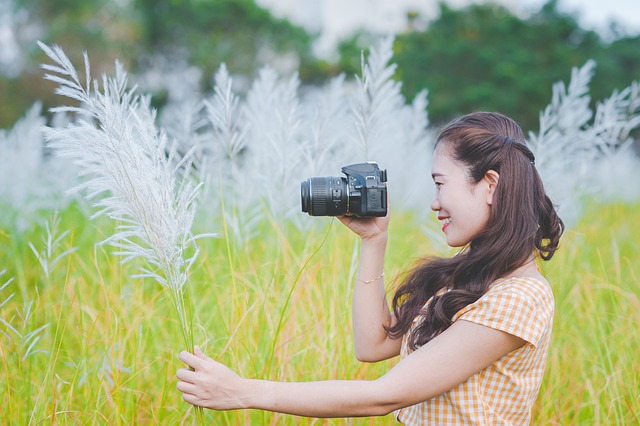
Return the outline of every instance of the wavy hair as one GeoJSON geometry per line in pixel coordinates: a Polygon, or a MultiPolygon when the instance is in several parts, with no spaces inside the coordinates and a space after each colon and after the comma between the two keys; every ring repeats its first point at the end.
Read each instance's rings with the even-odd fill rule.
{"type": "Polygon", "coordinates": [[[392,306],[397,322],[385,330],[390,337],[398,338],[410,331],[408,346],[413,350],[425,344],[450,326],[456,312],[477,300],[487,292],[492,282],[507,275],[526,263],[533,255],[549,261],[557,250],[564,227],[544,189],[542,181],[535,167],[535,157],[526,144],[523,132],[515,121],[499,113],[477,112],[456,119],[440,130],[435,147],[441,147],[464,167],[470,184],[479,183],[490,169],[499,174],[489,219],[485,228],[455,256],[448,258],[427,257],[409,272],[394,295],[392,306]],[[411,329],[413,321],[420,314],[424,319],[415,329],[411,329]]]}

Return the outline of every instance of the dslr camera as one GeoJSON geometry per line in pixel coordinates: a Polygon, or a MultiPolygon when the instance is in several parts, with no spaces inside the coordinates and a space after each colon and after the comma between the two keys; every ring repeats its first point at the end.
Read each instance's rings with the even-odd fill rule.
{"type": "Polygon", "coordinates": [[[387,212],[387,175],[386,170],[380,170],[376,162],[368,162],[349,165],[342,167],[342,172],[347,177],[312,177],[301,183],[301,194],[302,212],[306,212],[311,216],[330,216],[353,215],[359,217],[384,217],[387,212]]]}

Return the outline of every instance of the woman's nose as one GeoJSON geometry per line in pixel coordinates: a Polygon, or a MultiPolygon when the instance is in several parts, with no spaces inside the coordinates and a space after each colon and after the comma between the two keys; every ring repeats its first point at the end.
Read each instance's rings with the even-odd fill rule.
{"type": "Polygon", "coordinates": [[[439,211],[441,208],[439,201],[436,195],[435,194],[431,201],[430,206],[431,210],[435,211],[439,211]]]}

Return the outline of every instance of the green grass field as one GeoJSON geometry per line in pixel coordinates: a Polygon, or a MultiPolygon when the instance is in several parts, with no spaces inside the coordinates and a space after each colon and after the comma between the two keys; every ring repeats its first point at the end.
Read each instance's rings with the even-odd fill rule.
{"type": "MultiPolygon", "coordinates": [[[[16,279],[0,292],[1,337],[0,418],[4,424],[191,424],[195,417],[175,387],[175,371],[182,366],[176,355],[184,348],[181,331],[168,292],[150,280],[128,278],[137,271],[135,261],[121,266],[108,247],[94,245],[112,233],[113,224],[104,219],[92,222],[72,207],[61,213],[61,229],[71,231],[61,242],[60,252],[77,245],[78,250],[62,259],[47,276],[28,244],[29,240],[40,250],[44,228],[17,235],[11,229],[0,230],[0,270],[7,269],[0,279],[0,286],[12,276],[16,279]]],[[[189,291],[194,304],[196,340],[208,355],[225,363],[244,376],[276,380],[373,379],[383,374],[395,361],[364,365],[355,359],[352,346],[350,307],[356,237],[339,223],[330,219],[308,218],[323,224],[308,234],[264,224],[260,238],[243,247],[233,247],[229,256],[225,238],[200,240],[202,252],[190,278],[189,291]]],[[[623,425],[640,423],[640,205],[592,206],[578,225],[565,233],[560,252],[543,268],[554,289],[556,301],[554,331],[546,374],[535,408],[532,424],[565,424],[623,425]]],[[[422,219],[394,212],[386,266],[386,277],[394,276],[420,256],[444,250],[433,246],[419,229],[422,219]]],[[[396,424],[392,415],[384,418],[317,420],[253,411],[205,413],[210,424],[396,424]]],[[[388,279],[389,292],[395,284],[388,279]]]]}

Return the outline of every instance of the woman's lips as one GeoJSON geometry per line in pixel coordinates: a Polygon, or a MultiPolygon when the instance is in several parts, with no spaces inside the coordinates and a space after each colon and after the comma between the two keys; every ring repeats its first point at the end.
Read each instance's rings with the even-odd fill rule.
{"type": "Polygon", "coordinates": [[[444,232],[446,228],[450,225],[451,221],[449,217],[438,217],[442,224],[442,231],[444,232]]]}

